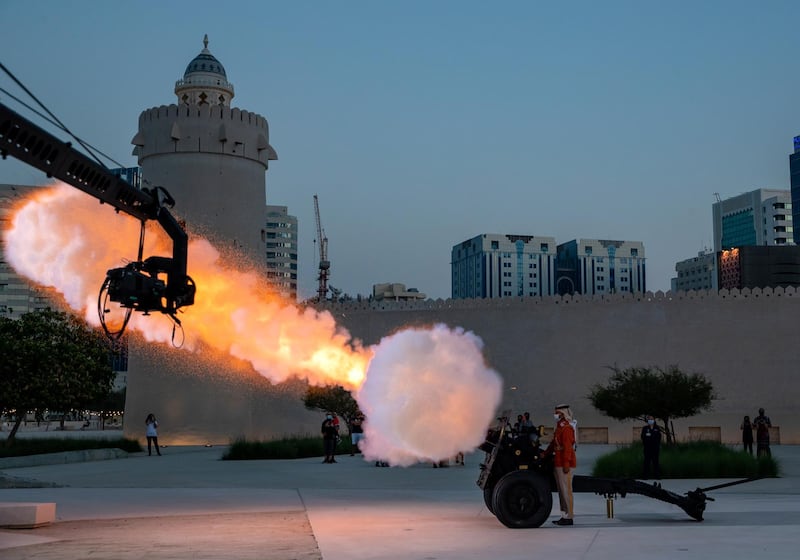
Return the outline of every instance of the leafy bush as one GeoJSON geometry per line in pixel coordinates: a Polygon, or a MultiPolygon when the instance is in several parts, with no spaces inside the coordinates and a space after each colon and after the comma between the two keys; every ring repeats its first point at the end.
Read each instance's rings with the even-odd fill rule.
{"type": "MultiPolygon", "coordinates": [[[[699,441],[662,446],[659,461],[662,478],[741,478],[757,476],[775,477],[779,475],[779,465],[776,459],[769,457],[756,458],[743,451],[733,449],[720,443],[705,441],[699,441]]],[[[593,476],[624,478],[641,478],[643,466],[643,445],[638,442],[630,445],[621,447],[613,452],[602,456],[595,462],[593,476]]]]}
{"type": "MultiPolygon", "coordinates": [[[[321,436],[302,436],[286,437],[279,440],[265,441],[248,441],[242,438],[233,441],[228,450],[223,456],[222,460],[253,460],[276,459],[292,459],[324,456],[323,443],[321,436]]],[[[336,447],[336,454],[349,454],[351,450],[351,444],[348,437],[343,437],[341,441],[336,447]]]]}
{"type": "Polygon", "coordinates": [[[116,448],[129,452],[138,452],[143,450],[137,440],[124,438],[112,439],[54,438],[38,438],[34,439],[16,438],[12,442],[0,446],[0,458],[22,456],[80,450],[116,448]]]}

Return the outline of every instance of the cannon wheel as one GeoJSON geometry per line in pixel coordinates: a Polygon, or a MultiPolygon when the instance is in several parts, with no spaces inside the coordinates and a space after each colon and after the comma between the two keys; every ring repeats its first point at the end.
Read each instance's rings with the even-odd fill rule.
{"type": "Polygon", "coordinates": [[[533,528],[541,526],[550,514],[552,507],[552,495],[549,483],[542,475],[528,471],[521,470],[509,473],[502,477],[495,486],[492,501],[492,511],[501,523],[510,528],[533,528]]]}

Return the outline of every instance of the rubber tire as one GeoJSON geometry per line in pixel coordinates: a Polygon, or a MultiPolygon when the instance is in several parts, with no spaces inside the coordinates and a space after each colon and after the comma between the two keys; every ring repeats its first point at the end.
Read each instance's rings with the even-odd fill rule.
{"type": "Polygon", "coordinates": [[[487,486],[483,491],[484,501],[487,509],[494,515],[493,499],[494,491],[494,487],[487,486]]]}
{"type": "Polygon", "coordinates": [[[544,523],[551,513],[553,499],[549,482],[544,476],[530,471],[520,470],[509,473],[502,477],[494,487],[493,500],[493,512],[500,522],[510,528],[532,528],[539,527],[544,523]]]}

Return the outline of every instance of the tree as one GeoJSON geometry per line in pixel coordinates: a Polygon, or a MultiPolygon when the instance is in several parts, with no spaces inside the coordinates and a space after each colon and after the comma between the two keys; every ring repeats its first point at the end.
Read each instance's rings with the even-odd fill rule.
{"type": "Polygon", "coordinates": [[[320,410],[324,412],[329,411],[343,418],[347,425],[349,430],[353,420],[360,412],[358,405],[350,392],[339,386],[309,386],[302,399],[306,408],[310,410],[320,410]]]}
{"type": "Polygon", "coordinates": [[[0,380],[0,413],[14,415],[15,423],[5,443],[10,445],[28,411],[34,411],[39,418],[48,410],[60,412],[65,415],[69,411],[83,408],[90,403],[104,397],[111,391],[114,375],[110,361],[107,341],[99,331],[90,329],[86,323],[74,316],[48,309],[24,314],[18,320],[0,316],[0,380]]]}
{"type": "Polygon", "coordinates": [[[711,401],[716,398],[712,384],[701,373],[688,374],[681,371],[676,364],[663,368],[631,367],[623,370],[615,366],[608,366],[614,372],[605,386],[598,384],[593,386],[588,397],[594,407],[604,414],[618,420],[644,419],[648,414],[661,421],[669,443],[674,442],[674,434],[669,428],[671,419],[688,417],[711,408],[711,401]]]}

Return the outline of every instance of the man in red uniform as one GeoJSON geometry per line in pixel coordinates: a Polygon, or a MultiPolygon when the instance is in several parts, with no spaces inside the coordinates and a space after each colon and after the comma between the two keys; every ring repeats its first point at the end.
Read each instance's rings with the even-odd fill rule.
{"type": "Polygon", "coordinates": [[[575,434],[572,424],[573,417],[569,405],[562,404],[555,407],[556,428],[551,442],[544,454],[554,454],[554,473],[559,495],[560,506],[562,513],[562,517],[552,523],[561,526],[573,526],[573,498],[572,485],[573,471],[576,467],[575,440],[575,434]]]}

